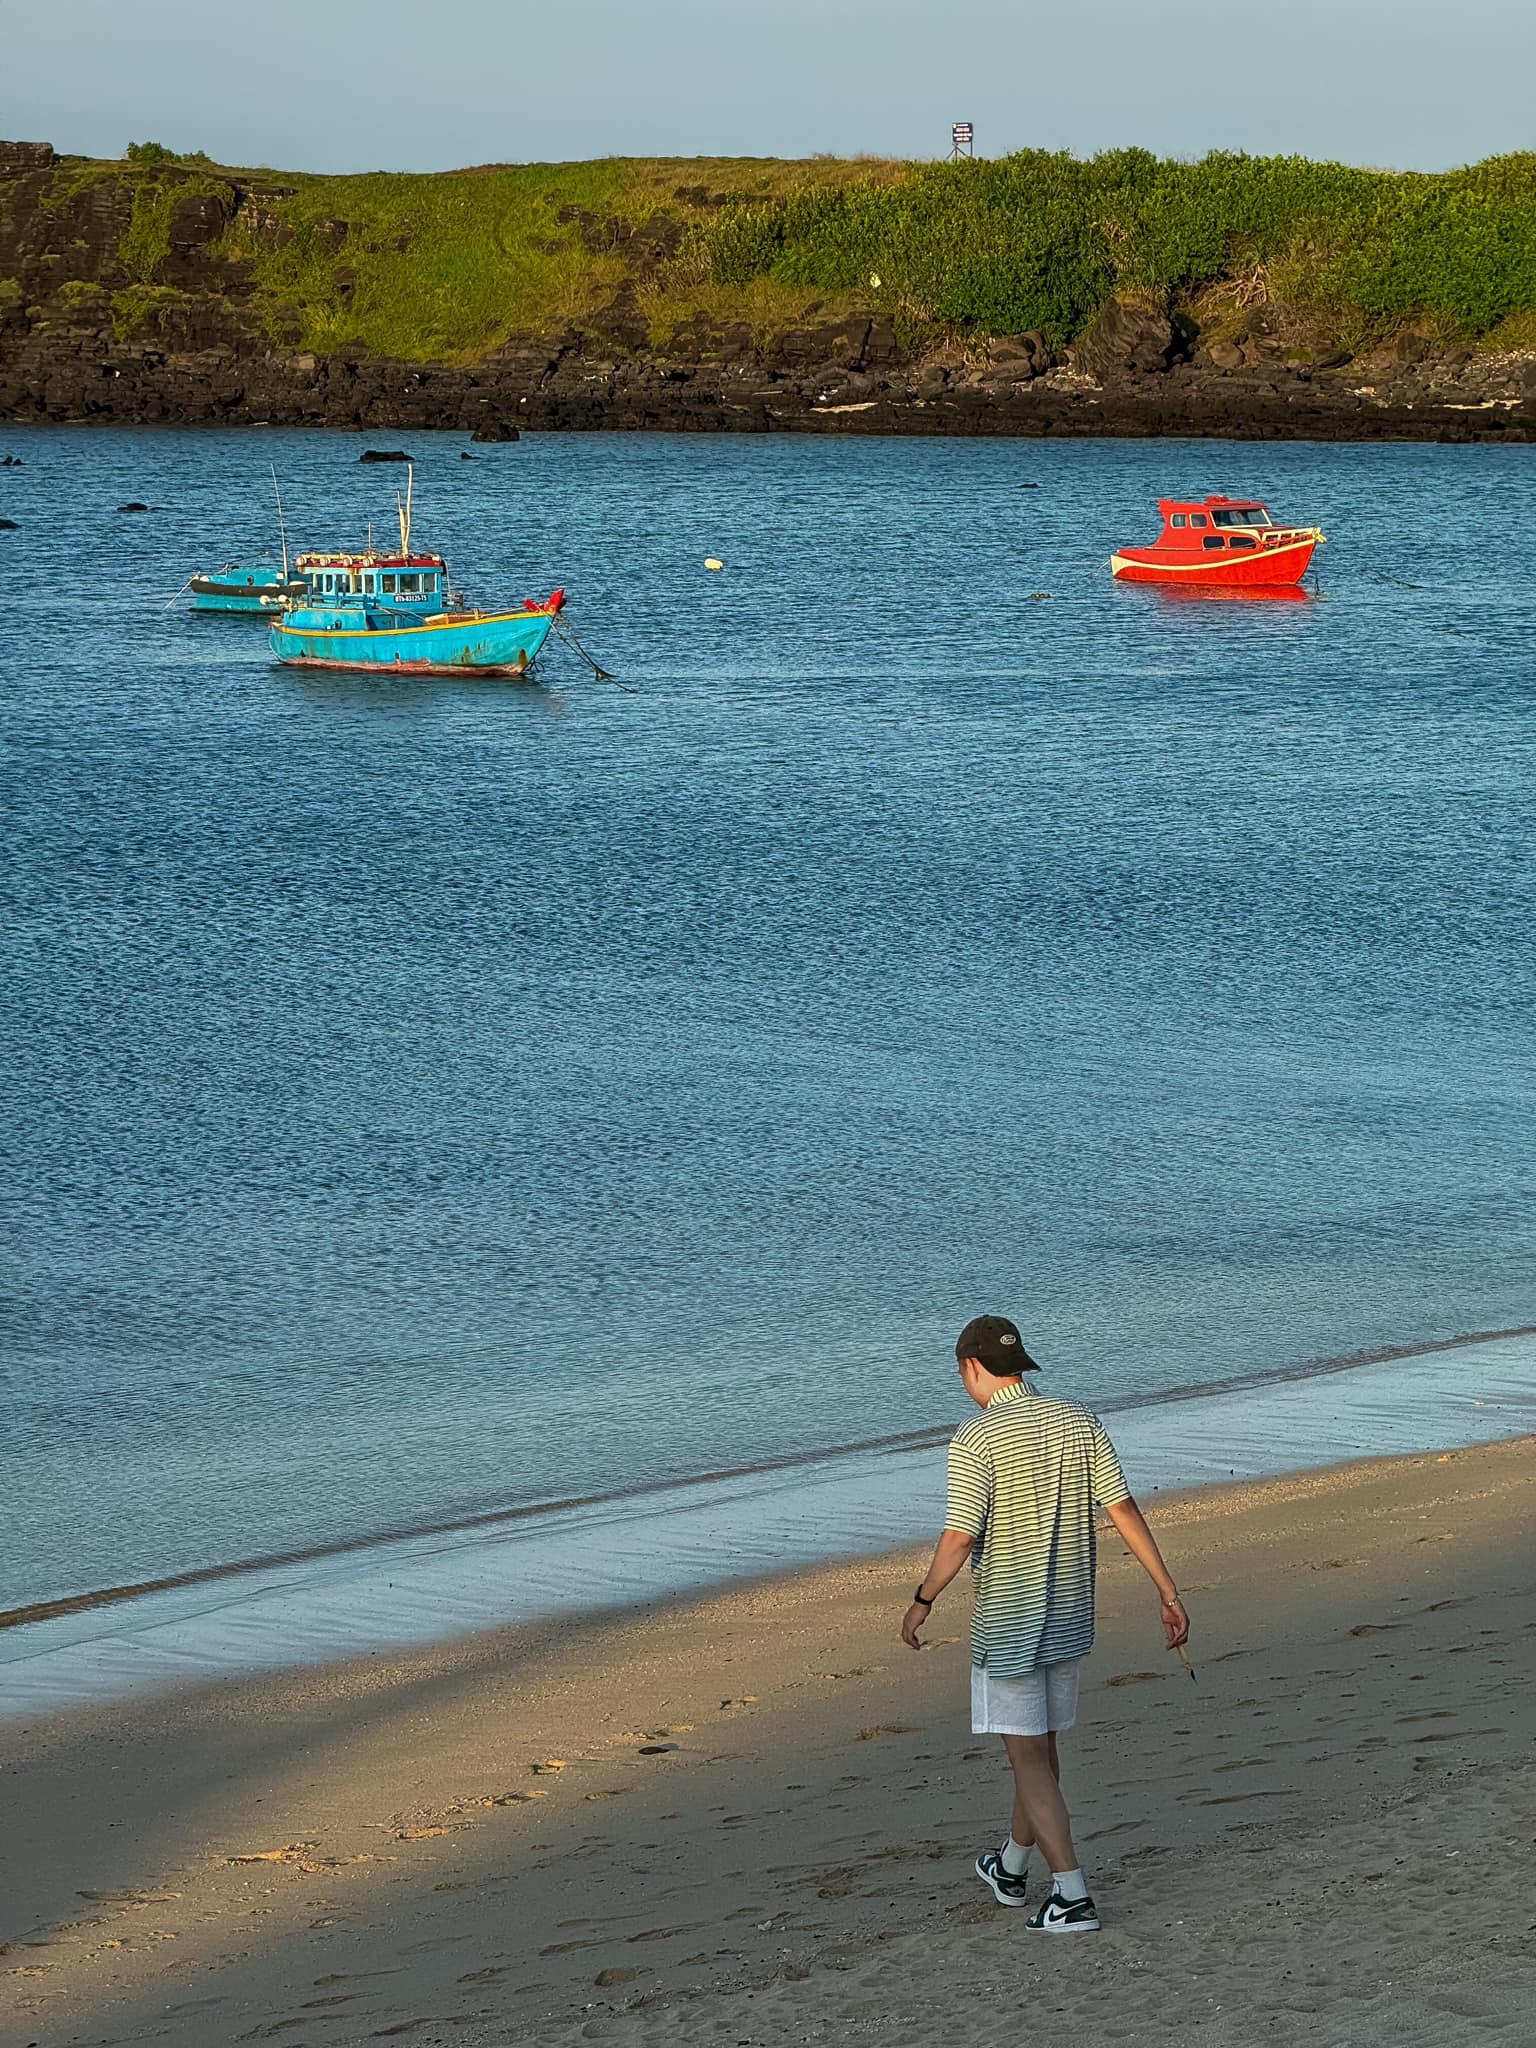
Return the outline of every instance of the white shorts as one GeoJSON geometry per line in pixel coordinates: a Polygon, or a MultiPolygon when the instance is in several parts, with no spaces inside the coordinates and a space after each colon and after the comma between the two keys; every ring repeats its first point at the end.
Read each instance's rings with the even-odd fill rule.
{"type": "Polygon", "coordinates": [[[1072,1728],[1077,1713],[1081,1659],[1057,1663],[1018,1677],[991,1677],[985,1667],[971,1666],[972,1732],[979,1734],[1039,1736],[1072,1728]]]}

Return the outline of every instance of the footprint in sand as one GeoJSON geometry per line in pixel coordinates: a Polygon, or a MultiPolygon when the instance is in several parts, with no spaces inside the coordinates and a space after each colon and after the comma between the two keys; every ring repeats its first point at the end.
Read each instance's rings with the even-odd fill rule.
{"type": "Polygon", "coordinates": [[[922,1731],[919,1727],[902,1724],[876,1724],[860,1730],[856,1739],[861,1742],[877,1740],[890,1736],[896,1736],[922,1731]]]}
{"type": "Polygon", "coordinates": [[[1119,1687],[1144,1682],[1154,1682],[1165,1678],[1168,1674],[1147,1670],[1143,1670],[1114,1675],[1103,1681],[1107,1687],[1119,1687]]]}
{"type": "Polygon", "coordinates": [[[1294,1791],[1287,1789],[1280,1790],[1258,1790],[1240,1794],[1214,1796],[1203,1799],[1200,1804],[1208,1806],[1231,1804],[1263,1799],[1290,1798],[1298,1796],[1294,1791]]]}
{"type": "Polygon", "coordinates": [[[1406,1625],[1395,1623],[1361,1623],[1353,1626],[1349,1632],[1352,1637],[1358,1638],[1370,1636],[1379,1633],[1400,1629],[1406,1625]]]}
{"type": "Polygon", "coordinates": [[[123,1889],[119,1890],[83,1890],[76,1893],[77,1897],[91,1903],[137,1905],[170,1903],[183,1897],[180,1892],[123,1889]]]}

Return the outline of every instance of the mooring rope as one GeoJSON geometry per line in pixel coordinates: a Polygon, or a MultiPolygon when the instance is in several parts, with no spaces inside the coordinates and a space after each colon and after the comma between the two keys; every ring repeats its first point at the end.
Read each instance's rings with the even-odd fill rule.
{"type": "Polygon", "coordinates": [[[636,694],[635,688],[601,666],[589,655],[562,614],[554,622],[554,630],[590,668],[597,680],[611,682],[627,693],[636,694]]]}

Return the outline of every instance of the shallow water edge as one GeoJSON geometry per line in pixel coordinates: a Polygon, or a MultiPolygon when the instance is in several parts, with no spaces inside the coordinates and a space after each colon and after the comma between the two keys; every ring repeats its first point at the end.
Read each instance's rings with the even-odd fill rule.
{"type": "MultiPolygon", "coordinates": [[[[17,1612],[0,1644],[0,1716],[48,1711],[159,1687],[421,1645],[476,1630],[577,1612],[647,1603],[793,1567],[889,1551],[938,1529],[943,1497],[942,1441],[960,1417],[908,1439],[503,1516],[311,1554],[234,1566],[146,1589],[123,1588],[32,1620],[17,1612]]],[[[1506,1439],[1536,1430],[1536,1332],[1471,1336],[1367,1361],[1331,1361],[1273,1378],[1102,1404],[1132,1483],[1144,1500],[1161,1491],[1278,1476],[1283,1472],[1506,1439]]]]}

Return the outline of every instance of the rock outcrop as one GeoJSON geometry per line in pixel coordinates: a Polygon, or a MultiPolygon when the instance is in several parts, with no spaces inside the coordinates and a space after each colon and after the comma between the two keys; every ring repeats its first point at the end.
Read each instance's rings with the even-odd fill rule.
{"type": "Polygon", "coordinates": [[[1073,367],[1101,382],[1116,381],[1128,376],[1157,375],[1166,372],[1180,351],[1180,340],[1168,311],[1112,298],[1072,348],[1073,367]]]}

